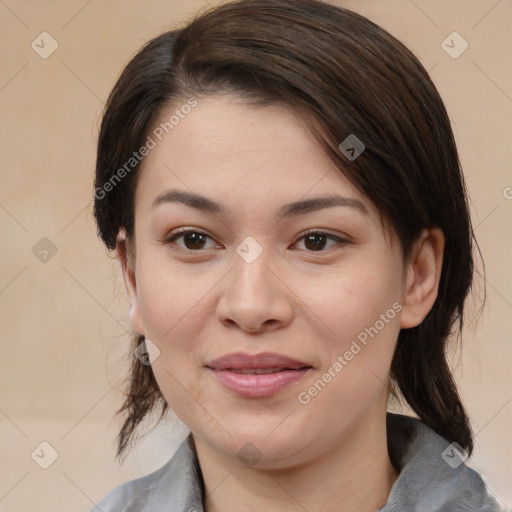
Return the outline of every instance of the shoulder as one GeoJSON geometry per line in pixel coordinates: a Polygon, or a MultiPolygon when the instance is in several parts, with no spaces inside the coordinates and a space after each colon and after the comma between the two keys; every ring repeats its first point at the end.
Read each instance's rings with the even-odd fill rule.
{"type": "Polygon", "coordinates": [[[90,512],[180,512],[195,508],[199,512],[202,508],[202,482],[198,468],[192,438],[190,434],[179,446],[172,458],[162,467],[150,474],[127,482],[113,490],[99,502],[95,506],[90,512]]]}
{"type": "Polygon", "coordinates": [[[499,512],[506,511],[492,495],[482,476],[465,464],[466,455],[460,446],[446,440],[420,420],[406,416],[388,413],[388,447],[391,459],[395,461],[400,470],[400,474],[391,491],[388,503],[380,511],[384,512],[414,511],[427,510],[443,512],[499,512]]]}
{"type": "Polygon", "coordinates": [[[145,507],[155,493],[161,483],[168,475],[172,459],[163,466],[163,467],[152,473],[143,477],[129,481],[118,487],[113,490],[94,507],[90,512],[133,512],[146,510],[145,507]]]}

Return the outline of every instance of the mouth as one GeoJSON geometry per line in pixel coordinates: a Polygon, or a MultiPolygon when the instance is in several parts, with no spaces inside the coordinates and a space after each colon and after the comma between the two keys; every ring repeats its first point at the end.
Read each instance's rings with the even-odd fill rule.
{"type": "Polygon", "coordinates": [[[233,353],[214,360],[205,365],[214,375],[219,383],[225,388],[239,396],[246,398],[260,398],[272,396],[287,387],[300,380],[308,371],[314,369],[310,364],[282,355],[268,352],[254,355],[239,353],[233,353]]]}
{"type": "Polygon", "coordinates": [[[305,366],[297,369],[295,368],[288,368],[284,367],[278,368],[269,368],[263,369],[253,368],[247,369],[229,368],[225,370],[228,371],[239,374],[247,374],[245,375],[254,374],[259,375],[270,374],[285,371],[293,371],[300,370],[306,368],[312,368],[309,366],[305,366]]]}
{"type": "Polygon", "coordinates": [[[248,370],[255,374],[258,370],[263,370],[268,373],[272,373],[284,370],[294,370],[301,369],[305,367],[312,367],[307,363],[278,353],[266,352],[253,355],[239,352],[224,355],[207,363],[206,366],[215,370],[231,370],[235,372],[241,372],[248,370]]]}

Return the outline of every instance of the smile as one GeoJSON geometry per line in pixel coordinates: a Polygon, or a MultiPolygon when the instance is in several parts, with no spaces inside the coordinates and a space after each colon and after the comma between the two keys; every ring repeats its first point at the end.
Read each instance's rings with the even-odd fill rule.
{"type": "Polygon", "coordinates": [[[210,369],[220,384],[225,388],[241,397],[248,398],[260,398],[269,397],[276,394],[280,391],[303,378],[306,373],[313,368],[305,367],[300,369],[277,368],[263,369],[234,369],[218,370],[210,369]]]}

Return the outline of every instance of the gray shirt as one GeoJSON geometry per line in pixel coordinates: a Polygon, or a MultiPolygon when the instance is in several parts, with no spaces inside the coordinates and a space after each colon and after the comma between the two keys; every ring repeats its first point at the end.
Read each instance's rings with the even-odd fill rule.
{"type": "MultiPolygon", "coordinates": [[[[387,412],[388,452],[393,463],[399,471],[399,476],[391,490],[388,501],[378,512],[501,512],[508,511],[489,491],[479,474],[465,465],[460,447],[448,442],[419,420],[406,416],[387,412]]],[[[148,475],[128,482],[110,492],[91,512],[204,512],[203,503],[204,485],[192,435],[188,435],[172,457],[163,467],[148,475]]]]}

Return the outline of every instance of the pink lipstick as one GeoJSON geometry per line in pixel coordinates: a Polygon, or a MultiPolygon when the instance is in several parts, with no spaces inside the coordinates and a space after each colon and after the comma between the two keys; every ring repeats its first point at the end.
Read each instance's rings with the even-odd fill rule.
{"type": "Polygon", "coordinates": [[[259,398],[273,395],[282,389],[301,379],[312,367],[306,363],[292,358],[275,353],[268,352],[252,355],[238,352],[223,356],[208,363],[206,367],[210,369],[223,386],[243,397],[250,398],[259,398]]]}

